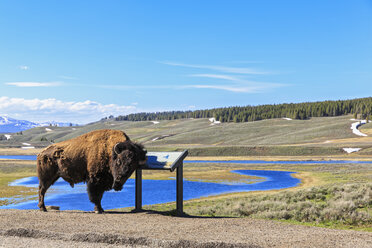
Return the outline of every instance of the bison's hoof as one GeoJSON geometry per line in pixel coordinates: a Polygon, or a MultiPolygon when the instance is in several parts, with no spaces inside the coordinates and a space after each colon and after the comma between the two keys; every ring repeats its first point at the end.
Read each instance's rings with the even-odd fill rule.
{"type": "Polygon", "coordinates": [[[44,206],[44,208],[40,208],[40,211],[47,212],[47,210],[44,206]]]}
{"type": "Polygon", "coordinates": [[[96,214],[100,214],[104,213],[104,210],[101,208],[97,208],[95,207],[94,211],[96,214]]]}

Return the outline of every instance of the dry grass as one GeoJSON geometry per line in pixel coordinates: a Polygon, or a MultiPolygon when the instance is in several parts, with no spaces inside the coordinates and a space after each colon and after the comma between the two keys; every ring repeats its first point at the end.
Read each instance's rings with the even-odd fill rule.
{"type": "Polygon", "coordinates": [[[25,177],[36,176],[35,161],[28,161],[6,160],[0,160],[0,205],[7,205],[13,203],[20,202],[31,196],[35,196],[37,191],[33,188],[19,186],[13,187],[8,186],[9,183],[17,179],[23,178],[25,177]]]}
{"type": "Polygon", "coordinates": [[[41,152],[42,148],[29,149],[13,148],[0,148],[0,155],[36,155],[41,152]]]}
{"type": "MultiPolygon", "coordinates": [[[[225,216],[247,216],[257,218],[266,218],[306,224],[325,226],[336,228],[348,228],[372,231],[371,213],[372,205],[372,169],[371,164],[360,164],[351,163],[347,164],[248,164],[244,165],[228,164],[223,165],[230,169],[269,170],[297,171],[293,176],[300,178],[303,183],[298,187],[282,190],[278,190],[254,192],[244,192],[208,197],[187,201],[184,205],[184,210],[188,215],[225,216]]],[[[145,208],[162,211],[170,211],[174,209],[174,203],[149,206],[145,208]]],[[[217,164],[208,164],[213,167],[217,164]]]]}

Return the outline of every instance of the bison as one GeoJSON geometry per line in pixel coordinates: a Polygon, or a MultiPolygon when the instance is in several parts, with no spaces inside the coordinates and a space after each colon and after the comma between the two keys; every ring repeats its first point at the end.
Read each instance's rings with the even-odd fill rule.
{"type": "Polygon", "coordinates": [[[51,145],[44,149],[37,157],[37,173],[39,180],[39,201],[38,206],[42,211],[46,211],[44,200],[45,194],[49,187],[55,183],[57,179],[61,177],[73,187],[75,183],[83,182],[87,182],[87,189],[90,201],[95,205],[94,209],[96,213],[104,213],[101,204],[101,200],[104,192],[113,189],[116,191],[120,191],[126,181],[137,168],[146,162],[146,151],[142,145],[137,143],[132,142],[124,132],[116,130],[96,130],[72,139],[51,145]]]}

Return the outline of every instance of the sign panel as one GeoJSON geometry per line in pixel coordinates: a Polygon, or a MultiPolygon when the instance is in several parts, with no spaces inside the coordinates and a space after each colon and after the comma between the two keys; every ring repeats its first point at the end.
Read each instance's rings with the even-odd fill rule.
{"type": "Polygon", "coordinates": [[[176,169],[182,162],[185,157],[187,156],[188,152],[186,149],[185,151],[181,152],[148,152],[147,155],[147,164],[141,167],[143,169],[168,170],[172,171],[176,169]]]}

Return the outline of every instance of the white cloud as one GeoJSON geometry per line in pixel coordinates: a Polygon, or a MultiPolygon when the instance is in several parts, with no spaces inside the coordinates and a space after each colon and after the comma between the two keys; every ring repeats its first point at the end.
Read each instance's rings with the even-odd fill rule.
{"type": "Polygon", "coordinates": [[[24,65],[22,65],[18,67],[19,69],[24,70],[29,70],[30,68],[31,67],[24,65]]]}
{"type": "Polygon", "coordinates": [[[271,72],[256,70],[258,69],[243,67],[229,67],[223,66],[209,65],[189,64],[180,63],[174,62],[160,62],[167,65],[192,68],[202,69],[206,69],[224,72],[229,73],[244,74],[259,75],[272,74],[271,72]]]}
{"type": "Polygon", "coordinates": [[[53,98],[47,99],[37,99],[11,98],[4,96],[0,98],[0,113],[9,115],[15,118],[20,118],[36,122],[53,121],[80,123],[86,123],[99,120],[100,118],[111,115],[117,116],[118,115],[123,115],[135,112],[136,108],[135,106],[124,106],[113,104],[103,104],[93,101],[88,100],[81,102],[75,102],[73,101],[69,102],[58,100],[53,98]]]}
{"type": "Polygon", "coordinates": [[[59,86],[63,83],[59,82],[7,82],[6,85],[10,85],[18,87],[52,87],[59,86]]]}

